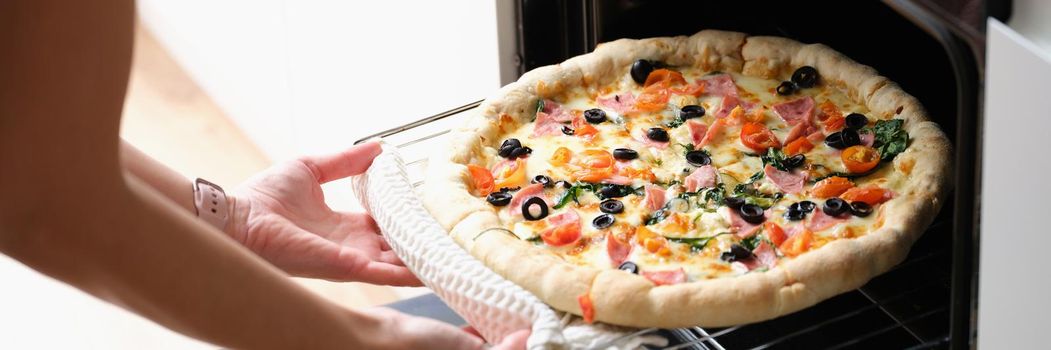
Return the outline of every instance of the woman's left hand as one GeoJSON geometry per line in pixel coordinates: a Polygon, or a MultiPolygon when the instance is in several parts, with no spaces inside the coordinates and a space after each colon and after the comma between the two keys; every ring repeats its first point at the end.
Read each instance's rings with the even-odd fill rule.
{"type": "Polygon", "coordinates": [[[381,237],[379,229],[371,217],[365,213],[334,212],[325,202],[320,184],[363,173],[381,151],[379,143],[365,143],[336,154],[314,157],[305,157],[274,166],[253,177],[232,192],[232,216],[226,231],[232,237],[274,265],[292,275],[340,281],[357,281],[378,284],[405,286],[417,286],[421,283],[404,265],[381,237]]]}

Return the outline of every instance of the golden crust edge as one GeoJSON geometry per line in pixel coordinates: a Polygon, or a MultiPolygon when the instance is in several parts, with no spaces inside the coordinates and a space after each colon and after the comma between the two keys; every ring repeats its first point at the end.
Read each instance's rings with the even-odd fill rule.
{"type": "MultiPolygon", "coordinates": [[[[787,38],[750,36],[740,33],[705,30],[689,37],[655,38],[640,40],[620,40],[600,45],[593,53],[575,57],[561,64],[539,68],[501,89],[483,104],[477,120],[487,120],[491,126],[501,114],[524,115],[538,98],[551,96],[574,84],[603,85],[602,76],[623,74],[615,70],[639,58],[658,59],[693,57],[693,64],[711,69],[738,71],[751,76],[772,77],[784,74],[783,70],[804,65],[816,66],[826,80],[847,89],[849,96],[885,118],[890,114],[900,114],[910,135],[910,147],[895,159],[894,166],[906,161],[915,161],[912,179],[899,195],[914,199],[889,201],[884,207],[887,218],[883,227],[860,238],[835,241],[763,273],[667,286],[655,286],[644,278],[615,270],[602,270],[570,264],[554,254],[503,234],[485,234],[469,241],[459,234],[457,241],[496,272],[525,288],[556,308],[578,314],[582,313],[575,298],[588,292],[595,307],[596,320],[619,325],[645,327],[720,326],[764,320],[802,309],[834,295],[856,288],[902,261],[939,209],[951,183],[946,176],[951,173],[951,146],[942,132],[929,120],[918,101],[870,67],[862,65],[823,45],[799,43],[787,38]],[[521,272],[555,270],[562,273],[537,275],[521,272]],[[672,43],[686,44],[687,48],[669,49],[672,43]],[[580,287],[583,280],[589,281],[588,289],[580,287]]],[[[427,178],[436,192],[464,191],[462,171],[458,189],[453,176],[427,178]]],[[[448,210],[450,202],[431,199],[430,212],[448,210]]],[[[480,140],[465,138],[456,144],[465,149],[482,146],[480,140]]],[[[484,210],[460,212],[461,223],[476,213],[484,210]]],[[[456,156],[432,158],[431,162],[454,161],[456,156]]]]}

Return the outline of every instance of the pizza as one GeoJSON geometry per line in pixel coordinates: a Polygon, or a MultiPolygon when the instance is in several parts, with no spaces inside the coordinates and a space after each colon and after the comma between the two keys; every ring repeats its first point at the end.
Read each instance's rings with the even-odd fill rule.
{"type": "Polygon", "coordinates": [[[948,187],[950,143],[917,100],[877,72],[819,44],[806,45],[789,39],[706,30],[692,36],[613,41],[599,45],[594,52],[529,72],[485,101],[476,117],[450,133],[450,145],[430,158],[422,196],[425,206],[460,245],[499,274],[530,291],[555,308],[583,316],[585,320],[640,327],[726,326],[763,320],[790,313],[859,286],[903,260],[910,247],[938,212],[948,187]]]}

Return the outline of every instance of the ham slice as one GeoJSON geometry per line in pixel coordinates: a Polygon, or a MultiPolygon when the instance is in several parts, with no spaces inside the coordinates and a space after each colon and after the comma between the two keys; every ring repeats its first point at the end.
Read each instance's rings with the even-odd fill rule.
{"type": "Polygon", "coordinates": [[[623,93],[612,97],[604,98],[597,98],[596,101],[599,105],[613,110],[621,114],[625,114],[633,109],[635,102],[635,96],[630,93],[623,93]]]}
{"type": "Polygon", "coordinates": [[[850,218],[850,213],[834,217],[826,214],[819,208],[815,209],[806,225],[806,228],[814,232],[824,230],[845,221],[850,218]]]}
{"type": "MultiPolygon", "coordinates": [[[[807,136],[819,131],[812,123],[807,122],[803,123],[799,123],[792,127],[783,144],[786,145],[795,140],[801,137],[807,136]]],[[[811,141],[812,144],[814,142],[808,138],[808,141],[811,141]]],[[[821,135],[821,136],[823,140],[823,135],[821,135]]]]}
{"type": "Polygon", "coordinates": [[[647,184],[645,187],[645,201],[648,209],[655,211],[660,209],[664,205],[665,201],[665,190],[656,186],[647,184]]]}
{"type": "Polygon", "coordinates": [[[640,274],[658,286],[665,285],[672,285],[686,282],[687,278],[684,270],[681,267],[675,270],[649,271],[641,271],[640,274]]]}
{"type": "Polygon", "coordinates": [[[688,176],[684,180],[685,185],[688,192],[695,192],[701,188],[714,187],[716,184],[717,173],[714,167],[710,165],[705,165],[696,169],[688,176]]]}
{"type": "Polygon", "coordinates": [[[734,108],[741,106],[745,113],[751,113],[758,105],[758,104],[742,100],[735,96],[726,96],[721,103],[720,107],[713,115],[717,118],[724,118],[730,115],[734,108]]]}
{"type": "Polygon", "coordinates": [[[824,142],[825,136],[821,131],[816,131],[812,133],[811,133],[806,136],[808,141],[812,142],[811,143],[816,145],[821,143],[824,142]]]}
{"type": "Polygon", "coordinates": [[[738,261],[750,271],[761,268],[770,268],[775,267],[778,259],[776,253],[771,245],[764,240],[752,251],[754,256],[746,260],[738,261]]]}
{"type": "Polygon", "coordinates": [[[782,191],[789,194],[792,194],[801,192],[804,186],[806,178],[806,173],[798,170],[790,172],[780,170],[768,164],[764,169],[765,176],[769,179],[782,191]]]}
{"type": "Polygon", "coordinates": [[[704,93],[707,94],[719,96],[731,96],[736,97],[738,96],[737,87],[732,78],[729,74],[718,74],[696,81],[698,85],[704,86],[704,93]]]}
{"type": "Polygon", "coordinates": [[[541,197],[548,205],[550,209],[551,205],[551,202],[543,196],[543,192],[544,188],[542,184],[537,183],[526,186],[515,193],[508,207],[509,214],[513,217],[517,217],[522,215],[521,206],[527,200],[534,197],[541,197]]]}
{"type": "Polygon", "coordinates": [[[686,124],[688,128],[693,145],[698,145],[703,140],[708,129],[707,125],[695,120],[687,120],[686,124]]]}
{"type": "Polygon", "coordinates": [[[572,121],[573,115],[568,111],[562,108],[562,106],[556,102],[549,100],[544,100],[544,107],[542,111],[548,114],[556,121],[562,123],[567,123],[572,121]]]}
{"type": "MultiPolygon", "coordinates": [[[[746,221],[738,214],[736,210],[732,209],[729,210],[731,221],[730,228],[739,238],[746,238],[754,235],[760,228],[763,224],[753,224],[746,221]]],[[[769,217],[769,210],[763,215],[769,217]]]]}
{"type": "Polygon", "coordinates": [[[532,136],[535,137],[555,135],[561,135],[563,124],[555,119],[552,115],[542,111],[537,112],[532,136]]]}
{"type": "Polygon", "coordinates": [[[724,128],[726,123],[724,119],[717,119],[712,124],[706,131],[706,132],[700,143],[695,146],[698,148],[702,147],[714,141],[721,133],[724,128]]]}
{"type": "Polygon", "coordinates": [[[628,242],[620,241],[612,232],[608,232],[606,236],[607,248],[607,252],[613,267],[618,267],[625,261],[626,261],[630,254],[633,246],[628,242]]]}
{"type": "Polygon", "coordinates": [[[782,103],[773,105],[774,111],[789,125],[806,124],[810,124],[812,114],[814,107],[814,100],[809,96],[782,103]]]}

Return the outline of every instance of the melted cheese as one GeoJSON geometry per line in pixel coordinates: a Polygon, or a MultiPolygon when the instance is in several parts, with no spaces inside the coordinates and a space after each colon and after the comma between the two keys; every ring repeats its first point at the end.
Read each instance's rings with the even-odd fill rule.
{"type": "MultiPolygon", "coordinates": [[[[740,264],[730,264],[719,259],[720,254],[742,240],[733,233],[732,216],[729,208],[711,203],[699,206],[700,196],[685,195],[690,204],[682,213],[667,208],[667,218],[646,228],[663,236],[663,246],[669,248],[664,252],[652,252],[634,233],[656,213],[647,207],[645,195],[629,195],[619,199],[625,204],[625,212],[615,215],[616,223],[610,229],[600,230],[591,225],[594,218],[602,214],[598,207],[601,200],[593,193],[585,192],[566,208],[551,211],[550,216],[574,209],[581,218],[581,238],[576,243],[561,247],[552,247],[536,240],[537,233],[547,228],[545,221],[524,222],[504,207],[499,210],[500,219],[520,238],[537,241],[537,246],[552,250],[573,263],[602,268],[615,268],[607,251],[606,234],[610,232],[625,236],[632,247],[627,260],[635,262],[643,270],[665,270],[682,268],[692,280],[738,275],[749,272],[740,264]],[[671,242],[678,239],[700,239],[714,236],[704,247],[697,250],[687,244],[671,242]]],[[[579,111],[602,107],[610,121],[592,125],[600,131],[593,141],[578,136],[558,135],[533,137],[534,123],[526,123],[503,137],[519,139],[534,152],[525,159],[527,178],[545,174],[555,180],[572,180],[573,174],[569,167],[552,165],[550,161],[557,149],[564,147],[575,156],[587,150],[604,150],[610,152],[616,148],[631,148],[639,153],[639,159],[621,162],[619,166],[647,170],[655,176],[655,183],[666,189],[665,202],[676,200],[684,191],[684,179],[696,168],[685,161],[683,144],[691,143],[689,128],[684,124],[668,131],[672,142],[666,148],[650,147],[645,141],[645,129],[673,121],[683,105],[699,104],[708,112],[698,121],[710,126],[715,122],[714,112],[720,107],[723,97],[711,95],[693,96],[673,94],[664,110],[650,113],[623,115],[599,105],[595,100],[627,92],[639,96],[641,88],[625,74],[624,78],[608,86],[590,90],[579,87],[553,99],[565,109],[579,111]]],[[[803,90],[793,96],[783,97],[773,93],[779,81],[732,74],[742,100],[760,104],[763,109],[761,121],[782,141],[786,138],[791,128],[773,110],[772,105],[808,95],[815,99],[815,114],[822,102],[832,101],[845,116],[851,112],[866,113],[867,109],[849,99],[846,94],[834,87],[824,86],[803,90]]],[[[728,125],[713,143],[703,148],[711,154],[712,164],[718,171],[718,179],[728,195],[737,184],[748,182],[752,175],[763,171],[764,164],[755,152],[740,143],[740,125],[728,125]]],[[[881,223],[878,212],[866,218],[853,218],[815,233],[814,249],[834,239],[847,239],[863,235],[881,223]]],[[[806,156],[811,168],[822,168],[825,173],[846,171],[839,157],[840,151],[818,142],[806,156]]],[[[823,201],[810,198],[806,192],[813,185],[808,183],[803,193],[786,195],[770,209],[769,220],[787,228],[802,223],[785,221],[783,214],[791,203],[806,199],[812,200],[820,205],[823,201]]],[[[858,181],[858,185],[875,184],[891,189],[899,187],[904,177],[890,166],[885,165],[876,174],[858,181]]],[[[778,186],[767,178],[757,183],[759,192],[770,193],[779,192],[778,186]]],[[[487,148],[482,155],[490,167],[502,161],[494,148],[487,148]]],[[[681,71],[688,82],[693,82],[709,73],[694,69],[686,69],[681,71]]],[[[561,188],[545,189],[544,196],[554,202],[566,191],[561,188]]],[[[630,185],[639,189],[652,182],[636,178],[630,185]]]]}

